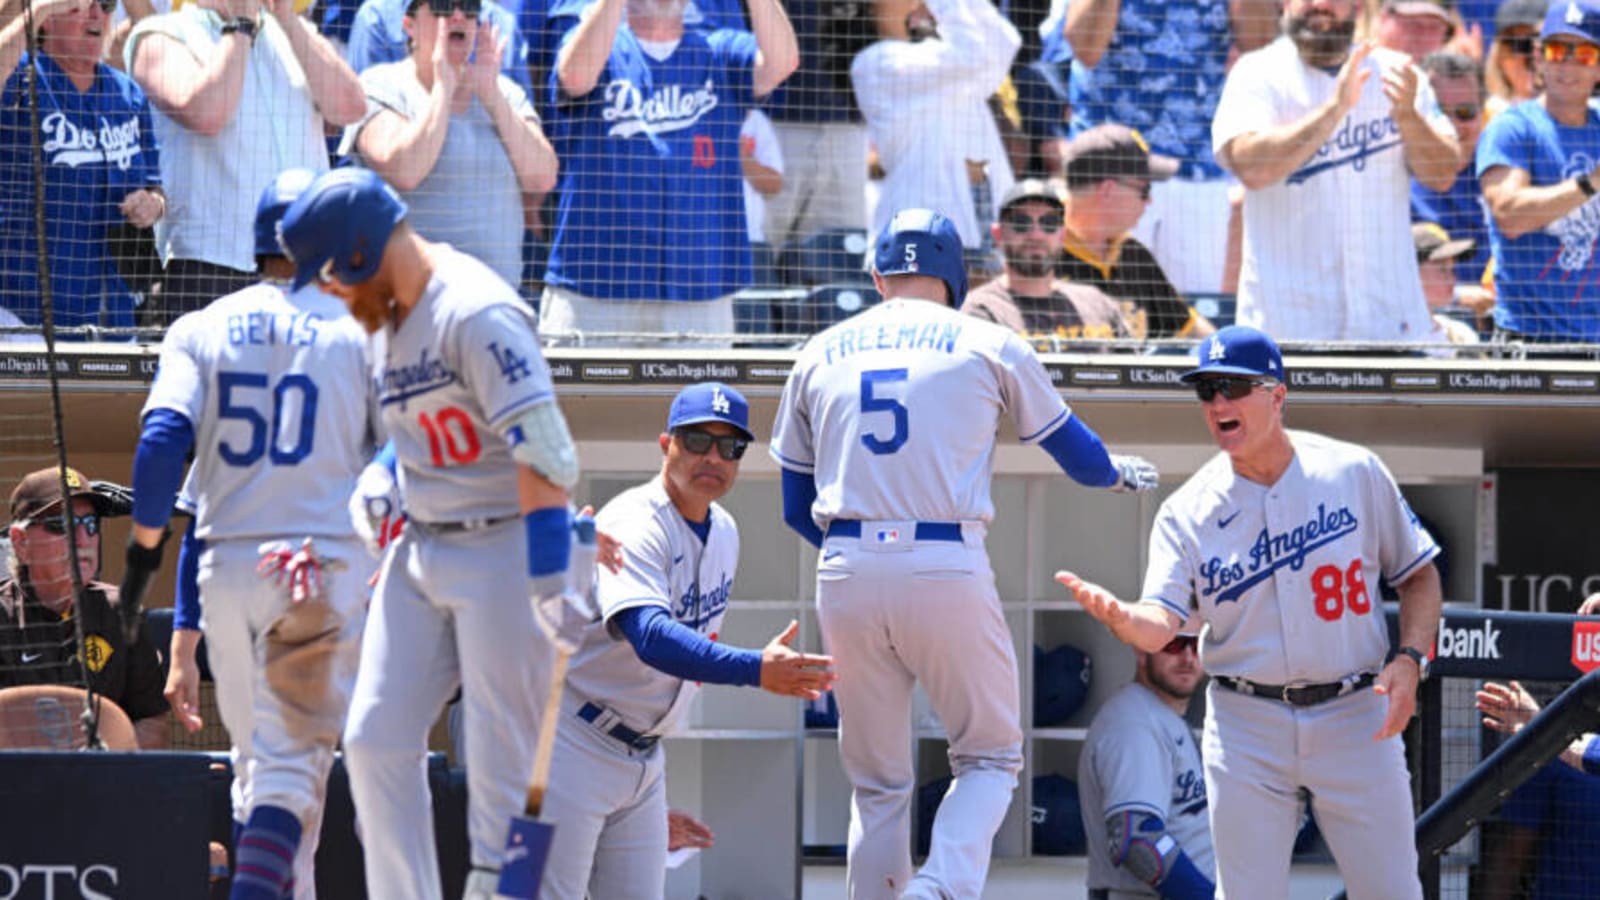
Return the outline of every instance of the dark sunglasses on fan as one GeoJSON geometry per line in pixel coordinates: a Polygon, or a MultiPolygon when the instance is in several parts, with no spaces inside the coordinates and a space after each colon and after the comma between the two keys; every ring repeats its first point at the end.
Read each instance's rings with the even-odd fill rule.
{"type": "Polygon", "coordinates": [[[412,0],[408,5],[408,12],[413,13],[425,3],[433,14],[437,17],[448,18],[455,9],[460,9],[464,16],[468,18],[476,18],[482,10],[482,0],[412,0]]]}
{"type": "MultiPolygon", "coordinates": [[[[28,525],[37,525],[52,535],[65,536],[66,528],[61,518],[55,515],[29,520],[28,525]]],[[[92,514],[76,515],[72,516],[73,525],[83,528],[87,534],[93,536],[99,534],[99,519],[97,515],[92,514]]]]}
{"type": "Polygon", "coordinates": [[[715,435],[709,432],[690,429],[679,429],[675,433],[685,450],[694,455],[706,455],[715,444],[719,456],[724,460],[731,461],[740,460],[746,452],[749,443],[745,438],[735,435],[715,435]]]}
{"type": "Polygon", "coordinates": [[[1004,216],[1004,222],[1007,228],[1013,233],[1019,235],[1027,234],[1035,227],[1045,233],[1054,233],[1060,231],[1063,225],[1063,216],[1059,213],[1046,213],[1038,217],[1032,216],[1020,211],[1008,211],[1004,216]]]}

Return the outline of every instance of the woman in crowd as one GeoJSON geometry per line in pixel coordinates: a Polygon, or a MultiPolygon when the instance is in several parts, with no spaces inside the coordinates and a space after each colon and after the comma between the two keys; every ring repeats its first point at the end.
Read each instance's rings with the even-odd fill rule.
{"type": "Polygon", "coordinates": [[[524,208],[555,184],[557,157],[540,128],[538,116],[525,92],[501,73],[502,36],[491,26],[479,26],[480,0],[411,0],[404,21],[412,49],[406,59],[369,68],[359,76],[368,96],[368,115],[346,130],[342,152],[353,153],[401,192],[410,208],[410,221],[418,232],[480,258],[514,286],[521,282],[524,208]]]}
{"type": "Polygon", "coordinates": [[[8,75],[0,99],[0,304],[31,326],[43,321],[34,203],[36,189],[43,189],[46,257],[57,326],[132,327],[136,301],[120,274],[107,239],[125,223],[146,231],[165,213],[150,107],[143,92],[129,77],[101,61],[101,47],[116,0],[35,0],[32,19],[38,31],[38,55],[30,59],[25,51],[28,17],[19,15],[0,29],[0,71],[8,75]],[[37,126],[43,168],[34,163],[32,131],[37,126]],[[38,98],[37,117],[31,107],[34,92],[38,98]]]}

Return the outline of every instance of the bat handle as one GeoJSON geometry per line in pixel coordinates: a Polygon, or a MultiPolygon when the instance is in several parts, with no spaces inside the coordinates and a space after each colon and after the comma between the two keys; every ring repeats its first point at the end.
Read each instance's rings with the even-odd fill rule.
{"type": "Polygon", "coordinates": [[[525,804],[525,812],[528,816],[537,818],[540,814],[549,779],[555,735],[559,724],[565,677],[572,651],[561,640],[556,645],[556,657],[547,698],[537,737],[536,752],[525,804]]]}

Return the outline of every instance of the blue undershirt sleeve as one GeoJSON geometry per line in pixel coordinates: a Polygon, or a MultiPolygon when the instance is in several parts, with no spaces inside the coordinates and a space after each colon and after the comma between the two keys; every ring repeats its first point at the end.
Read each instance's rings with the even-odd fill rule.
{"type": "Polygon", "coordinates": [[[640,659],[653,668],[677,678],[705,683],[744,686],[760,686],[762,652],[719,644],[674,620],[667,609],[652,605],[628,608],[617,613],[612,620],[632,645],[640,659]]]}
{"type": "Polygon", "coordinates": [[[813,474],[799,472],[784,468],[781,472],[783,507],[783,521],[813,546],[820,548],[824,535],[812,519],[811,508],[818,494],[813,474]]]}
{"type": "Polygon", "coordinates": [[[1157,888],[1160,895],[1165,900],[1211,900],[1215,894],[1215,885],[1201,872],[1180,848],[1167,876],[1157,888]]]}
{"type": "Polygon", "coordinates": [[[182,480],[186,458],[194,443],[194,429],[189,419],[175,410],[161,408],[153,410],[144,417],[140,439],[135,454],[132,477],[134,494],[133,520],[139,525],[156,528],[164,527],[171,516],[176,496],[182,480]]]}
{"type": "Polygon", "coordinates": [[[197,580],[198,574],[198,558],[203,548],[195,533],[196,522],[192,517],[180,543],[177,567],[177,578],[174,608],[174,630],[199,630],[201,611],[197,580]]]}
{"type": "Polygon", "coordinates": [[[1108,487],[1116,483],[1119,475],[1098,435],[1073,414],[1063,424],[1040,441],[1039,445],[1046,450],[1068,476],[1078,483],[1091,487],[1108,487]]]}
{"type": "Polygon", "coordinates": [[[392,439],[383,445],[369,464],[376,463],[384,466],[392,475],[397,473],[397,453],[392,439]]]}

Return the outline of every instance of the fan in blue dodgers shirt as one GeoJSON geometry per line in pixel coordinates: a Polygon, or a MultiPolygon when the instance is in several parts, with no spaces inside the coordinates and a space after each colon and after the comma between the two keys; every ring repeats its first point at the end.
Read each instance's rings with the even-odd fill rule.
{"type": "Polygon", "coordinates": [[[129,77],[99,61],[101,44],[115,0],[36,0],[32,18],[38,25],[38,55],[24,54],[27,18],[19,15],[0,29],[0,72],[8,76],[0,100],[0,304],[30,325],[41,321],[34,208],[34,172],[27,67],[37,72],[48,262],[57,326],[132,327],[134,298],[120,276],[106,244],[108,228],[123,221],[146,230],[166,212],[150,108],[143,92],[129,77]]]}
{"type": "Polygon", "coordinates": [[[561,163],[561,202],[541,309],[540,333],[557,338],[577,332],[732,334],[734,327],[732,295],[750,282],[751,258],[745,226],[738,133],[747,110],[793,71],[799,58],[794,32],[777,0],[750,0],[751,31],[684,29],[685,0],[598,0],[562,38],[550,82],[551,113],[548,130],[561,163]]]}

